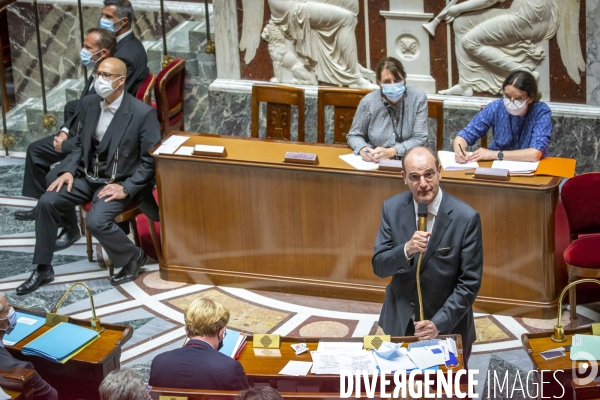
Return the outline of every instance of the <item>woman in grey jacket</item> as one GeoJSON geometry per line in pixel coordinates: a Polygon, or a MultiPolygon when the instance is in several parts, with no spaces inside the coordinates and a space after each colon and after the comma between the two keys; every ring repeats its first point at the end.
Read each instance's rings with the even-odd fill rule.
{"type": "Polygon", "coordinates": [[[347,136],[349,146],[366,161],[378,162],[382,159],[401,158],[411,148],[425,145],[428,134],[427,124],[428,106],[426,93],[419,89],[405,86],[406,74],[401,62],[395,58],[389,57],[381,61],[376,69],[377,82],[380,88],[365,96],[360,102],[355,115],[352,126],[347,136]]]}

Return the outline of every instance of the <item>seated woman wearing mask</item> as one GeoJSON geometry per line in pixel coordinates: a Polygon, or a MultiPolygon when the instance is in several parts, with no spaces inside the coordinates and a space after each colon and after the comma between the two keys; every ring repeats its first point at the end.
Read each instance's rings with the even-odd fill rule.
{"type": "Polygon", "coordinates": [[[551,112],[548,106],[539,100],[541,96],[538,91],[537,83],[532,74],[526,71],[514,71],[506,78],[503,84],[504,97],[490,103],[472,119],[468,126],[459,132],[453,143],[456,161],[460,163],[490,160],[537,161],[548,154],[548,149],[552,129],[551,112]],[[488,149],[479,148],[469,156],[466,152],[467,145],[472,145],[480,138],[487,134],[489,127],[493,127],[493,140],[488,149]]]}
{"type": "Polygon", "coordinates": [[[426,142],[428,134],[427,124],[428,106],[426,93],[419,89],[405,86],[406,73],[401,62],[393,57],[389,57],[382,60],[379,64],[376,71],[377,82],[382,89],[371,92],[363,98],[359,104],[350,130],[346,137],[350,147],[366,161],[378,162],[382,159],[401,158],[410,149],[414,147],[423,146],[426,142]]]}

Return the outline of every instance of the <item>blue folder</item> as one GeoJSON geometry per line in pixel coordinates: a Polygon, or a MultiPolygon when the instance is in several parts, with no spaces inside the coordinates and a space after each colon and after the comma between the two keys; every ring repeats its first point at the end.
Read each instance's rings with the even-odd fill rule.
{"type": "Polygon", "coordinates": [[[11,346],[19,342],[34,332],[42,326],[45,322],[45,318],[38,316],[21,312],[16,310],[17,323],[14,329],[10,334],[3,337],[3,341],[5,345],[9,345],[11,346]],[[31,320],[35,320],[34,324],[24,323],[19,320],[26,318],[31,321],[31,320]]]}
{"type": "Polygon", "coordinates": [[[223,341],[223,347],[218,351],[230,357],[234,358],[236,350],[235,346],[241,333],[232,330],[226,329],[226,335],[223,341]]]}
{"type": "Polygon", "coordinates": [[[61,363],[65,362],[84,347],[100,336],[97,332],[90,329],[69,323],[63,322],[48,331],[22,348],[22,353],[28,355],[36,355],[55,362],[61,363]]]}

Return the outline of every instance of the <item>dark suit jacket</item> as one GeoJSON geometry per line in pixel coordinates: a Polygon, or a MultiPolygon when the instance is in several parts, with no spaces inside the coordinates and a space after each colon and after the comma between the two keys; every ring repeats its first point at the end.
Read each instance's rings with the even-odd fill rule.
{"type": "Polygon", "coordinates": [[[151,366],[149,382],[151,386],[178,388],[210,390],[244,390],[249,388],[248,380],[241,363],[217,351],[208,344],[200,340],[191,340],[183,347],[157,355],[153,360],[151,366]]]}
{"type": "MultiPolygon", "coordinates": [[[[70,102],[64,107],[76,107],[74,112],[72,116],[68,120],[67,118],[60,129],[66,128],[69,130],[67,139],[63,141],[62,145],[62,154],[69,154],[73,149],[76,143],[76,137],[78,133],[77,124],[79,121],[79,115],[81,106],[80,101],[75,100],[75,101],[70,102]],[[76,106],[72,105],[76,103],[76,106]]],[[[93,94],[96,92],[92,83],[94,79],[91,75],[87,80],[85,85],[82,91],[80,98],[81,99],[89,94],[93,94]]]]}
{"type": "MultiPolygon", "coordinates": [[[[155,175],[154,160],[150,153],[151,148],[161,140],[159,125],[155,110],[151,107],[125,92],[121,104],[115,114],[97,150],[101,152],[107,148],[108,154],[107,160],[114,160],[118,150],[117,170],[115,183],[120,183],[126,189],[133,200],[137,202],[141,210],[152,219],[159,217],[155,211],[155,203],[151,193],[155,175]]],[[[56,167],[58,175],[68,171],[76,178],[85,178],[84,168],[91,174],[93,170],[92,161],[92,140],[100,114],[100,103],[102,99],[99,95],[93,94],[82,99],[81,118],[82,132],[77,138],[76,146],[69,156],[56,167]]],[[[109,162],[109,170],[112,170],[112,162],[109,162]]]]}
{"type": "Polygon", "coordinates": [[[135,97],[139,88],[146,78],[149,72],[147,55],[146,51],[139,39],[136,38],[133,33],[132,33],[127,36],[117,43],[116,50],[114,57],[118,58],[124,62],[127,68],[126,87],[126,91],[130,94],[135,97]]]}
{"type": "MultiPolygon", "coordinates": [[[[481,284],[483,260],[481,224],[479,214],[467,204],[443,191],[442,199],[429,242],[421,264],[421,286],[425,319],[433,322],[441,334],[461,334],[465,348],[471,346],[475,339],[472,305],[476,298],[481,284]]],[[[416,268],[419,255],[417,254],[408,262],[405,256],[404,247],[416,230],[415,215],[412,192],[408,191],[384,201],[381,225],[376,239],[374,255],[372,261],[375,274],[382,278],[392,276],[392,280],[386,289],[386,295],[380,317],[379,324],[386,334],[397,335],[404,335],[412,313],[419,319],[419,309],[416,285],[416,268]]]]}
{"type": "MultiPolygon", "coordinates": [[[[33,398],[39,400],[57,400],[58,396],[56,390],[43,380],[38,373],[35,373],[32,378],[32,386],[34,390],[33,398]]],[[[4,347],[0,346],[0,370],[9,371],[13,368],[17,367],[30,369],[34,370],[34,366],[29,362],[22,361],[14,358],[4,347]]]]}

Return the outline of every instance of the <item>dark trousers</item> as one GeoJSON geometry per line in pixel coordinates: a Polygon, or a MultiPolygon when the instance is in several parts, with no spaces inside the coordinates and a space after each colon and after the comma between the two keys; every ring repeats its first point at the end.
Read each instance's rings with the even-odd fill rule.
{"type": "Polygon", "coordinates": [[[115,267],[119,268],[124,266],[134,257],[137,247],[118,226],[113,219],[124,210],[130,204],[130,198],[106,202],[98,197],[98,192],[103,188],[104,184],[82,178],[75,178],[71,192],[67,192],[67,185],[63,186],[59,192],[46,192],[40,197],[36,210],[36,242],[33,260],[33,264],[41,264],[50,265],[53,257],[56,234],[61,221],[70,210],[74,210],[74,206],[84,204],[91,200],[92,206],[87,218],[86,227],[100,243],[112,261],[115,267]]]}
{"type": "Polygon", "coordinates": [[[50,182],[54,181],[57,177],[51,173],[50,166],[63,160],[67,155],[57,152],[53,146],[54,134],[31,143],[27,148],[26,155],[24,178],[22,193],[23,196],[39,199],[47,188],[47,175],[50,182]]]}

